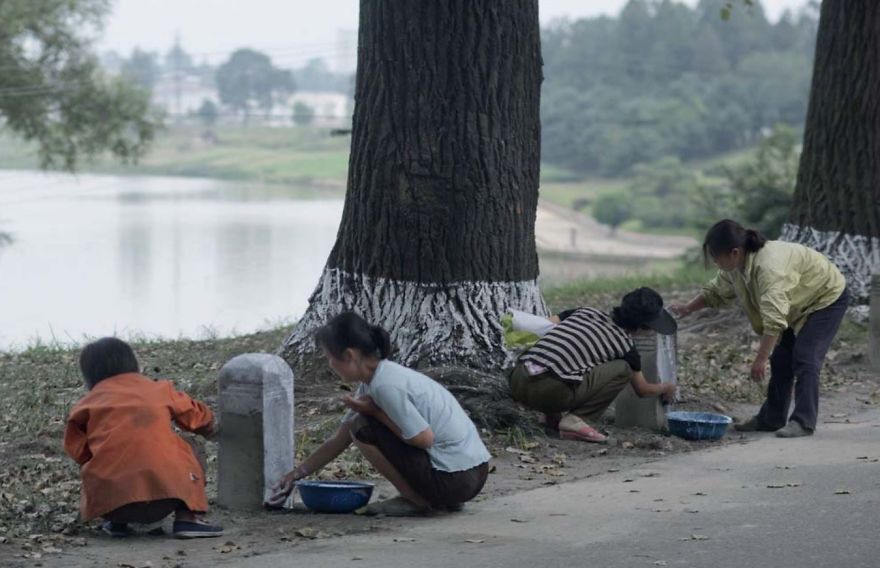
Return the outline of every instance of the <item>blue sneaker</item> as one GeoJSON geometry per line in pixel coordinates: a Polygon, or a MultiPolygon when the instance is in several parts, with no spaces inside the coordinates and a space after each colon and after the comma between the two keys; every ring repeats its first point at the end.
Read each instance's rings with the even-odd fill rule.
{"type": "Polygon", "coordinates": [[[173,524],[173,533],[175,538],[182,539],[205,538],[218,537],[223,535],[224,531],[222,527],[210,524],[200,521],[175,521],[173,524]]]}
{"type": "Polygon", "coordinates": [[[118,538],[126,537],[135,533],[126,523],[118,523],[109,521],[105,521],[101,526],[102,531],[111,537],[118,538]]]}

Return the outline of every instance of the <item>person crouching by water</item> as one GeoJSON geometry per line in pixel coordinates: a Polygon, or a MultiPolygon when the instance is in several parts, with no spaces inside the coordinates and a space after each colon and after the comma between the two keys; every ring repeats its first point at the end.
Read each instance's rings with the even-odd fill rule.
{"type": "Polygon", "coordinates": [[[757,231],[745,229],[733,220],[722,220],[709,229],[704,240],[703,253],[707,266],[710,259],[720,269],[716,277],[703,288],[702,292],[686,305],[670,306],[683,317],[706,307],[720,307],[738,298],[755,332],[762,336],[751,370],[751,379],[757,382],[763,380],[769,360],[771,373],[766,400],[756,416],[735,426],[738,431],[775,431],[778,437],[799,437],[813,434],[817,423],[819,391],[819,374],[826,354],[845,314],[849,297],[844,277],[834,264],[819,252],[799,244],[768,240],[757,231]],[[794,412],[789,416],[793,385],[795,402],[794,412]]]}
{"type": "Polygon", "coordinates": [[[154,381],[140,374],[138,361],[131,347],[119,338],[107,337],[86,345],[80,354],[80,365],[88,392],[72,409],[67,422],[64,440],[65,452],[81,466],[81,516],[85,521],[102,516],[105,520],[102,529],[115,538],[132,534],[129,523],[154,524],[174,513],[173,533],[176,538],[216,537],[223,535],[223,529],[200,520],[198,515],[208,510],[204,468],[191,445],[173,431],[172,421],[184,430],[207,436],[214,432],[213,413],[206,405],[175,389],[169,380],[154,381]]]}
{"type": "Polygon", "coordinates": [[[277,492],[267,505],[282,504],[297,481],[320,470],[353,443],[378,472],[395,486],[400,496],[367,506],[366,513],[405,516],[425,514],[435,510],[458,510],[481,491],[487,478],[490,455],[480,438],[477,429],[454,396],[441,385],[425,375],[388,360],[391,348],[389,334],[380,327],[369,324],[356,313],[346,312],[335,317],[315,333],[316,344],[323,352],[332,371],[347,383],[359,383],[354,396],[343,396],[343,402],[349,409],[336,433],[278,483],[277,492]]]}
{"type": "Polygon", "coordinates": [[[631,336],[642,330],[653,330],[662,334],[674,334],[677,328],[676,322],[663,308],[663,300],[656,291],[643,287],[626,294],[610,315],[588,306],[566,311],[550,319],[559,323],[519,357],[508,377],[512,398],[527,407],[544,413],[547,426],[558,429],[561,438],[603,443],[608,438],[592,426],[626,385],[631,384],[638,397],[662,396],[669,400],[674,397],[675,384],[649,384],[641,371],[641,359],[631,336]]]}

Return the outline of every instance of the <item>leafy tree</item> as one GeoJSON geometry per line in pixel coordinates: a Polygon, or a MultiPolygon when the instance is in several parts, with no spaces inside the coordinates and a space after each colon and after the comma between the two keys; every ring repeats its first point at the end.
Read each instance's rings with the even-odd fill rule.
{"type": "Polygon", "coordinates": [[[676,156],[682,160],[699,158],[753,145],[767,129],[779,122],[800,128],[804,121],[816,20],[814,8],[807,8],[774,24],[767,21],[760,2],[732,1],[729,21],[724,21],[718,12],[725,4],[716,0],[703,0],[694,8],[672,0],[629,0],[618,18],[607,17],[557,22],[542,30],[546,81],[542,99],[542,159],[579,172],[613,176],[628,174],[638,162],[652,162],[664,156],[676,156]]]}
{"type": "Polygon", "coordinates": [[[314,109],[302,101],[298,101],[294,103],[292,111],[292,119],[295,125],[301,126],[310,125],[314,121],[315,115],[314,109]]]}
{"type": "Polygon", "coordinates": [[[269,56],[254,50],[245,48],[236,50],[227,61],[218,68],[216,75],[216,82],[221,102],[229,106],[237,112],[243,112],[246,119],[253,104],[267,112],[273,107],[276,96],[294,92],[294,84],[291,72],[274,67],[269,56]]]}
{"type": "Polygon", "coordinates": [[[683,228],[689,226],[694,212],[692,198],[698,187],[698,180],[693,171],[687,168],[676,157],[664,157],[652,163],[637,166],[634,171],[636,175],[635,180],[629,187],[635,218],[639,219],[646,228],[683,228]]]}
{"type": "Polygon", "coordinates": [[[757,228],[770,238],[777,238],[788,217],[791,208],[797,173],[799,154],[797,147],[797,134],[792,128],[779,124],[768,137],[762,141],[755,157],[742,165],[727,169],[726,176],[730,185],[738,217],[749,226],[757,228]]]}
{"type": "Polygon", "coordinates": [[[214,102],[209,99],[204,99],[202,103],[197,111],[197,115],[206,128],[212,128],[217,122],[219,115],[219,110],[214,102]]]}
{"type": "Polygon", "coordinates": [[[81,160],[108,150],[124,162],[135,160],[145,152],[153,138],[160,118],[151,110],[148,93],[124,79],[105,76],[91,48],[87,32],[100,26],[110,5],[104,0],[4,0],[0,4],[0,68],[0,118],[4,130],[37,144],[39,159],[43,167],[59,167],[73,170],[81,160]]]}
{"type": "Polygon", "coordinates": [[[157,55],[155,53],[143,51],[139,48],[135,48],[132,52],[131,56],[123,62],[121,72],[124,76],[133,81],[145,89],[150,91],[154,87],[161,73],[157,55]]]}
{"type": "Polygon", "coordinates": [[[625,192],[616,192],[612,193],[606,193],[599,196],[593,206],[593,215],[596,220],[610,227],[610,234],[614,236],[619,226],[631,218],[633,201],[631,197],[625,192]]]}

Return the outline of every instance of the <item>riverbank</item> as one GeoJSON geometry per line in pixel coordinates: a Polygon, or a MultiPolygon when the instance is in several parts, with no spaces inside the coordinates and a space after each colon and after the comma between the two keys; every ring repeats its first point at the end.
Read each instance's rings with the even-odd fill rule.
{"type": "MultiPolygon", "coordinates": [[[[126,175],[180,176],[251,182],[274,185],[310,186],[324,189],[340,196],[345,189],[351,140],[349,135],[334,136],[330,129],[317,127],[282,128],[226,126],[209,129],[193,125],[171,125],[159,133],[149,153],[136,164],[124,165],[105,157],[80,164],[79,173],[96,173],[126,175]]],[[[591,213],[593,201],[601,195],[624,191],[637,180],[632,176],[613,178],[590,177],[550,164],[541,164],[540,195],[542,200],[564,208],[591,213]]],[[[39,170],[35,146],[5,135],[0,137],[0,170],[39,170]]],[[[705,177],[703,172],[741,163],[754,154],[754,150],[742,150],[684,164],[686,171],[706,182],[719,181],[714,177],[705,177]]],[[[653,234],[694,235],[691,229],[660,229],[641,226],[636,220],[624,223],[624,228],[653,234]]]]}
{"type": "MultiPolygon", "coordinates": [[[[14,546],[23,554],[47,554],[46,549],[77,547],[98,536],[94,524],[81,524],[77,519],[79,485],[76,466],[60,450],[65,418],[72,404],[83,394],[76,348],[36,345],[22,352],[0,354],[0,486],[0,546],[14,546]]],[[[610,416],[601,426],[615,437],[608,447],[562,441],[518,430],[484,432],[497,464],[485,497],[493,497],[595,475],[666,455],[706,447],[655,433],[615,429],[610,416]]],[[[688,321],[682,326],[680,382],[685,400],[679,408],[723,411],[734,415],[749,413],[763,396],[762,388],[747,381],[753,338],[743,317],[737,312],[706,312],[702,318],[688,321]]],[[[274,352],[289,332],[289,325],[238,337],[203,340],[141,341],[133,344],[148,376],[173,378],[177,387],[211,403],[215,403],[217,370],[229,359],[244,352],[274,352]]],[[[855,409],[880,402],[880,384],[863,366],[866,326],[847,321],[835,342],[824,371],[822,404],[841,420],[855,409]]],[[[576,305],[612,306],[624,291],[645,283],[659,288],[668,301],[685,299],[696,291],[697,272],[683,272],[654,277],[607,279],[547,291],[546,298],[553,311],[576,305]]],[[[341,409],[341,385],[299,377],[297,384],[297,454],[306,454],[336,426],[341,409]]],[[[296,523],[328,537],[360,530],[371,530],[372,523],[306,516],[296,523]]],[[[321,474],[330,478],[362,478],[374,475],[359,456],[350,451],[321,474]]],[[[216,446],[208,442],[210,493],[214,491],[216,446]]],[[[247,519],[220,513],[219,519],[228,523],[248,523],[247,519]]],[[[288,535],[280,546],[286,546],[300,537],[288,535]]]]}

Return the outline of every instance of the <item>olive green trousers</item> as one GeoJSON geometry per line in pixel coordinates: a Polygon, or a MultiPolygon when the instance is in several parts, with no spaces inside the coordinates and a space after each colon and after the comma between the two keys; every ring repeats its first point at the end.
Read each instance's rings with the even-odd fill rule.
{"type": "Polygon", "coordinates": [[[588,422],[596,422],[624,387],[630,382],[633,372],[624,360],[614,360],[598,366],[585,374],[583,380],[578,383],[561,379],[554,373],[550,371],[534,376],[530,376],[522,363],[518,363],[509,373],[508,380],[512,398],[527,407],[548,414],[572,413],[588,422]]]}

